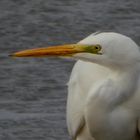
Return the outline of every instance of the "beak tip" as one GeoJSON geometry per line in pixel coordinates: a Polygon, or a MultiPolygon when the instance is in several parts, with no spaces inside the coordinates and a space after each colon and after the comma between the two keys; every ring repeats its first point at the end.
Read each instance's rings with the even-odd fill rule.
{"type": "Polygon", "coordinates": [[[12,57],[16,57],[16,55],[14,54],[10,54],[7,56],[12,57]]]}
{"type": "Polygon", "coordinates": [[[12,54],[7,55],[10,57],[11,57],[15,56],[12,54]]]}

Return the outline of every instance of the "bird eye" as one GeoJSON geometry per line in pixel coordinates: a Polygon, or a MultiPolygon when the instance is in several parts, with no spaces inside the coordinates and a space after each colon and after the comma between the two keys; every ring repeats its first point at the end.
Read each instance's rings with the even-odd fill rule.
{"type": "Polygon", "coordinates": [[[86,47],[86,52],[93,53],[97,53],[101,50],[101,46],[97,44],[98,45],[91,45],[86,47]]]}
{"type": "Polygon", "coordinates": [[[100,51],[101,50],[101,46],[97,44],[95,47],[95,48],[98,52],[98,49],[100,51]]]}
{"type": "Polygon", "coordinates": [[[95,47],[96,50],[101,50],[101,46],[97,44],[95,47]]]}

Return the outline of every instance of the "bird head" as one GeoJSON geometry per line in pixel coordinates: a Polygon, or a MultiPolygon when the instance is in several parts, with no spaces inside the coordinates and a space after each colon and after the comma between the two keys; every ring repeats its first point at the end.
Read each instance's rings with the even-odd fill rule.
{"type": "Polygon", "coordinates": [[[140,51],[138,45],[130,38],[124,35],[118,33],[110,32],[105,32],[97,34],[92,34],[86,38],[79,42],[79,44],[90,44],[88,45],[99,44],[101,47],[100,54],[101,54],[100,56],[95,54],[85,53],[82,54],[80,53],[73,56],[84,60],[87,61],[93,62],[105,66],[113,68],[122,67],[126,67],[127,69],[127,65],[129,67],[133,65],[135,65],[135,63],[139,63],[140,61],[140,51]]]}
{"type": "Polygon", "coordinates": [[[139,61],[140,57],[139,50],[139,48],[135,42],[130,38],[126,36],[117,33],[109,32],[104,32],[102,33],[92,34],[79,42],[76,44],[61,45],[57,46],[38,48],[25,50],[14,53],[10,56],[17,57],[51,57],[49,56],[57,57],[61,56],[62,57],[73,57],[73,58],[91,62],[99,64],[106,66],[117,67],[121,67],[133,64],[139,61]]]}

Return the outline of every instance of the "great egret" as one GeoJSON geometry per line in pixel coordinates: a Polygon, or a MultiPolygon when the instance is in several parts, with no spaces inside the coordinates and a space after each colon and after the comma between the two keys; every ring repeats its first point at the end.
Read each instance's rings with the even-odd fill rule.
{"type": "Polygon", "coordinates": [[[12,54],[12,56],[19,57],[28,57],[57,56],[72,57],[78,60],[73,69],[68,86],[67,118],[67,123],[69,132],[71,136],[74,140],[140,140],[140,51],[138,45],[130,38],[126,36],[116,33],[110,32],[104,32],[102,33],[92,34],[78,43],[77,44],[65,45],[54,47],[43,48],[39,48],[22,51],[12,54]]]}

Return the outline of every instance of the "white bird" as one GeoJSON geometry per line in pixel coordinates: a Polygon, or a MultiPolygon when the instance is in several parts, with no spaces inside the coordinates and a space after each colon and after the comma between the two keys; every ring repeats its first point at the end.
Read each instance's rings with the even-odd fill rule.
{"type": "Polygon", "coordinates": [[[78,60],[73,68],[69,83],[68,84],[68,91],[67,114],[67,120],[68,130],[71,137],[75,140],[140,140],[140,51],[138,45],[130,38],[126,36],[116,33],[110,32],[105,32],[92,34],[78,43],[76,44],[66,45],[54,47],[32,49],[28,50],[22,51],[12,54],[12,56],[19,57],[61,56],[67,56],[72,57],[78,60]]]}

